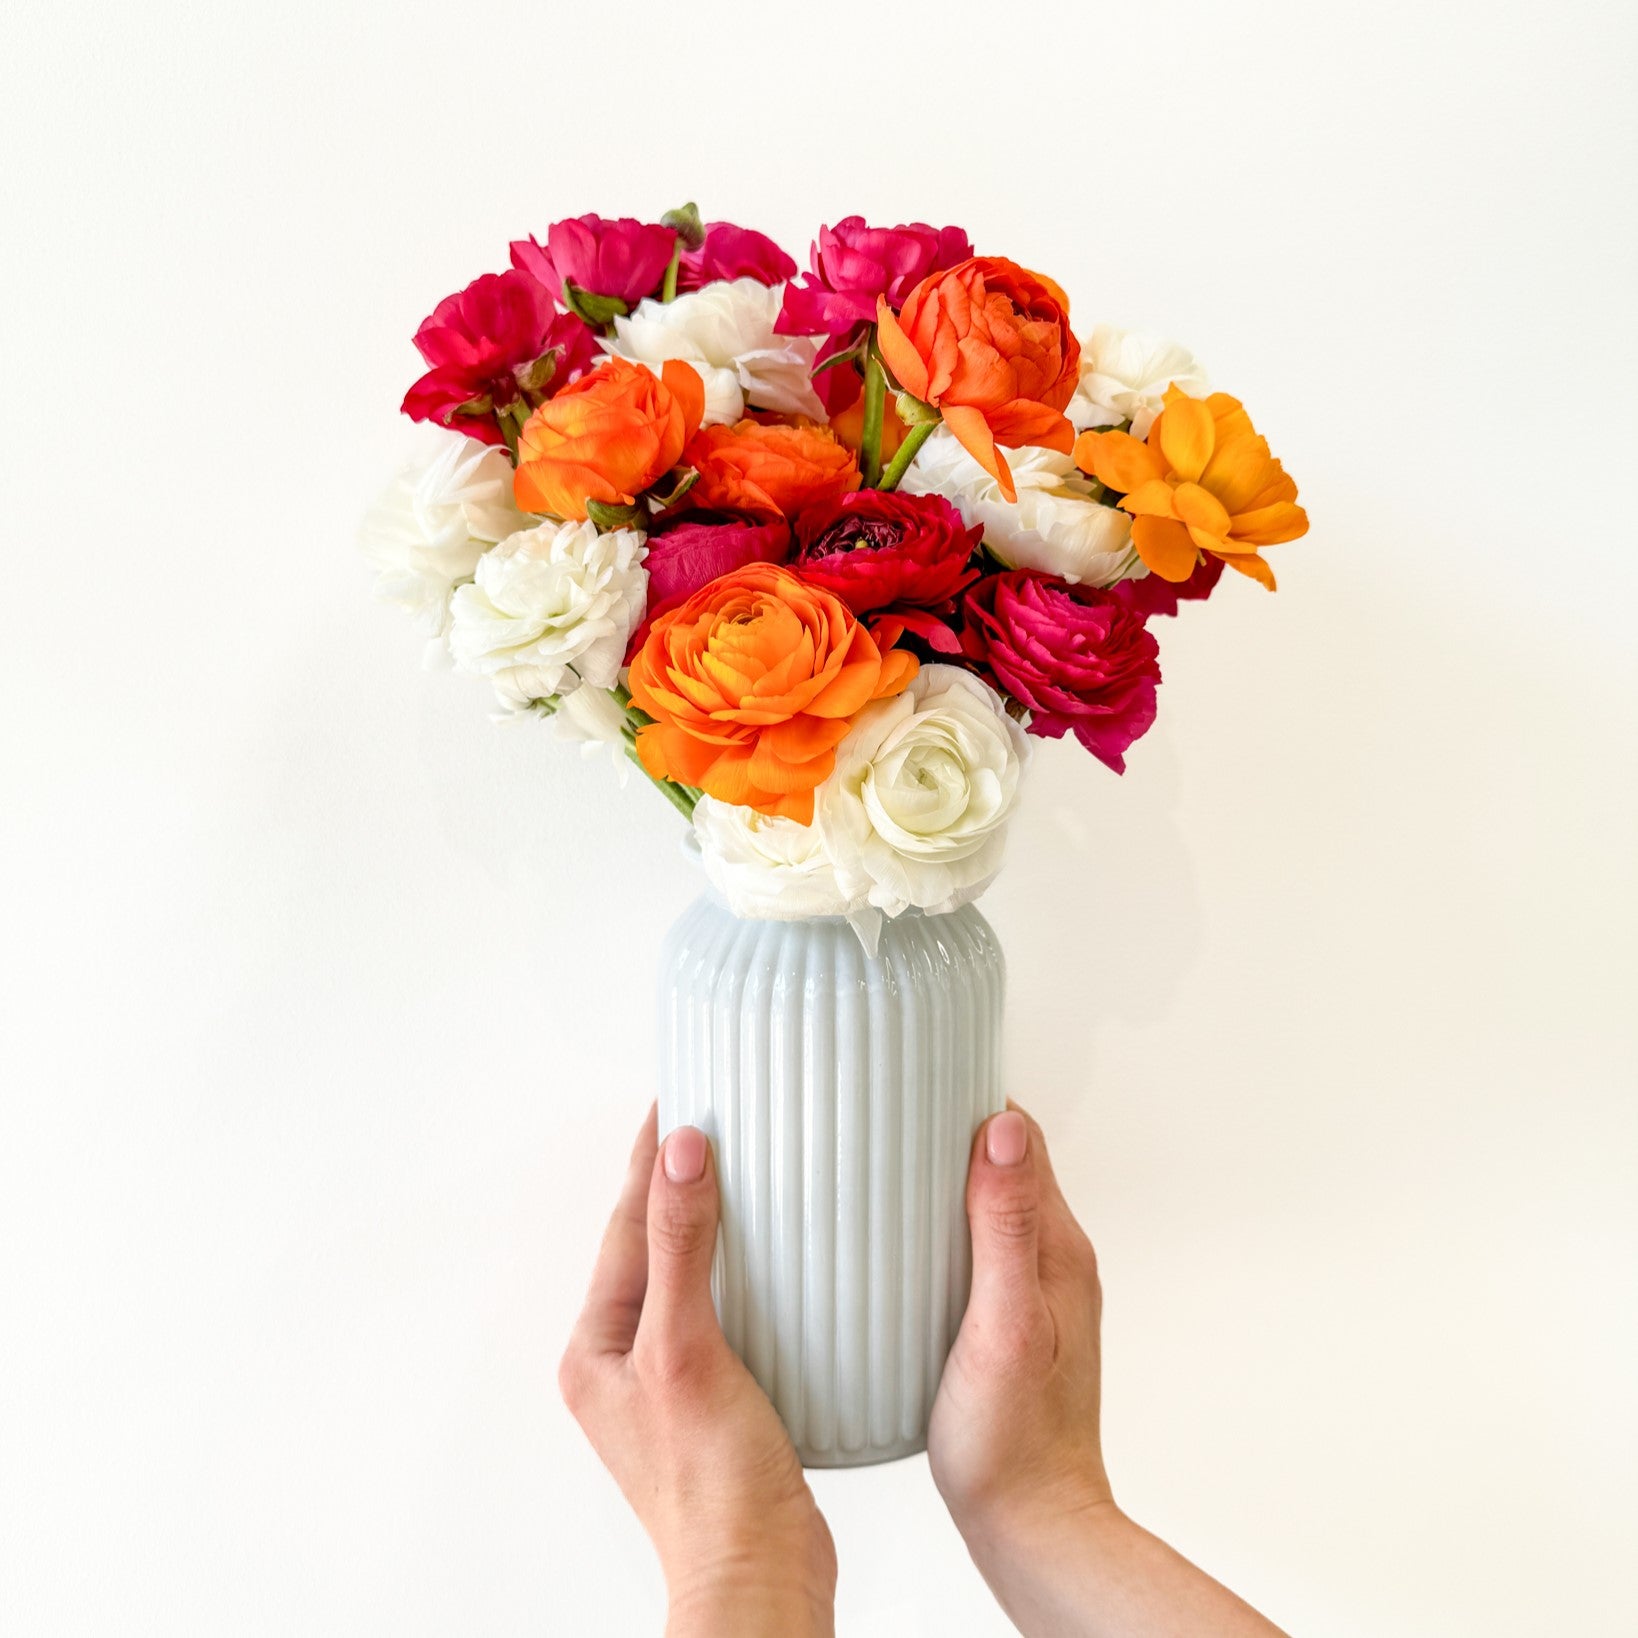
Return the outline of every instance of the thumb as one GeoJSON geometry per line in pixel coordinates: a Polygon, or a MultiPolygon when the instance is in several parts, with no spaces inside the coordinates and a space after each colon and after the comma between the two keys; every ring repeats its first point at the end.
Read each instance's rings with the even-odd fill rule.
{"type": "Polygon", "coordinates": [[[1043,1307],[1038,1267],[1042,1182],[1025,1116],[1011,1108],[987,1120],[974,1141],[966,1198],[973,1248],[973,1276],[968,1315],[989,1329],[1027,1330],[1043,1307]]]}
{"type": "Polygon", "coordinates": [[[709,1143],[704,1133],[690,1125],[674,1129],[662,1143],[652,1172],[647,1205],[648,1284],[638,1333],[649,1346],[668,1351],[695,1341],[704,1331],[719,1329],[711,1299],[710,1281],[719,1213],[718,1187],[709,1143]]]}

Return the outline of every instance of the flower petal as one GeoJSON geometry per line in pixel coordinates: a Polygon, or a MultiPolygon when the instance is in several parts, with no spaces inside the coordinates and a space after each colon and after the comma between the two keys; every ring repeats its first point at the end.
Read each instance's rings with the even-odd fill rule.
{"type": "Polygon", "coordinates": [[[1168,392],[1165,412],[1159,420],[1161,451],[1172,469],[1186,481],[1198,481],[1213,453],[1215,434],[1213,416],[1206,404],[1181,393],[1168,392]]]}
{"type": "Polygon", "coordinates": [[[1073,458],[1080,469],[1091,474],[1111,489],[1126,494],[1138,489],[1145,483],[1163,477],[1163,466],[1155,451],[1125,431],[1083,432],[1073,447],[1073,458]]]}
{"type": "Polygon", "coordinates": [[[1144,515],[1133,522],[1132,540],[1141,559],[1151,571],[1169,581],[1180,582],[1188,579],[1196,565],[1199,553],[1185,526],[1175,520],[1144,515]]]}

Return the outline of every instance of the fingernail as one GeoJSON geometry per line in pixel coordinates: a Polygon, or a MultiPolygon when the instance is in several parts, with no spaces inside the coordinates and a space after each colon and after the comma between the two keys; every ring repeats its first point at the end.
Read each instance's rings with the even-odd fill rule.
{"type": "Polygon", "coordinates": [[[666,1139],[664,1164],[667,1178],[674,1183],[693,1183],[702,1177],[705,1165],[707,1142],[705,1135],[697,1128],[686,1126],[675,1129],[666,1139]]]}
{"type": "Polygon", "coordinates": [[[1023,1116],[1016,1111],[1006,1111],[991,1119],[986,1129],[986,1152],[990,1163],[997,1166],[1013,1166],[1023,1161],[1027,1147],[1027,1127],[1023,1116]]]}

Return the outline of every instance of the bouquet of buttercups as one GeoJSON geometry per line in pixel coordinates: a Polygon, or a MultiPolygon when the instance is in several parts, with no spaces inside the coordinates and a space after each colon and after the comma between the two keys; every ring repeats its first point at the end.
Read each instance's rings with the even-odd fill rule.
{"type": "Polygon", "coordinates": [[[489,680],[507,714],[551,717],[566,735],[628,757],[692,823],[707,873],[737,914],[758,917],[848,916],[872,948],[883,916],[952,911],[994,878],[1033,738],[1074,739],[1111,771],[1154,720],[1160,672],[1152,620],[1212,595],[1225,566],[1273,590],[1262,549],[1306,532],[1296,488],[1236,398],[1208,391],[1199,365],[1183,348],[1100,323],[1078,341],[1061,287],[1006,258],[977,255],[962,229],[843,220],[818,232],[806,271],[761,232],[701,219],[692,204],[653,223],[582,215],[510,245],[510,270],[481,277],[437,306],[413,338],[427,366],[402,403],[430,442],[370,515],[362,539],[384,597],[409,611],[456,667],[489,680]]]}

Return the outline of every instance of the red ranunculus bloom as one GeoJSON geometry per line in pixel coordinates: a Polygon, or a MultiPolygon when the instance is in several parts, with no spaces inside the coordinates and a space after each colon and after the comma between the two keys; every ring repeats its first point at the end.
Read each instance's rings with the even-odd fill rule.
{"type": "Polygon", "coordinates": [[[553,296],[561,299],[565,280],[594,295],[617,298],[631,308],[644,298],[659,292],[677,240],[674,229],[629,218],[609,219],[589,214],[551,224],[544,247],[532,238],[514,242],[510,248],[513,267],[536,278],[553,296]]]}
{"type": "Polygon", "coordinates": [[[1030,711],[1029,733],[1057,739],[1069,731],[1096,757],[1117,773],[1124,772],[1124,750],[1152,726],[1156,713],[1156,689],[1161,680],[1156,639],[1146,630],[1142,615],[1112,590],[1070,583],[1031,569],[986,576],[966,593],[963,645],[969,658],[1030,711]]]}
{"type": "Polygon", "coordinates": [[[958,597],[979,575],[970,562],[983,534],[981,528],[968,528],[957,509],[941,496],[865,490],[806,511],[799,520],[792,564],[804,580],[832,592],[868,623],[886,647],[905,629],[943,654],[961,652],[955,629],[958,597]]]}
{"type": "Polygon", "coordinates": [[[931,273],[951,268],[974,254],[965,231],[950,225],[939,230],[919,222],[885,229],[868,227],[861,216],[852,216],[821,230],[810,251],[811,270],[788,286],[776,330],[783,334],[844,336],[876,318],[878,297],[884,296],[896,311],[912,288],[931,273]]]}
{"type": "Polygon", "coordinates": [[[685,251],[680,261],[678,283],[679,291],[692,291],[714,282],[750,277],[769,287],[791,279],[797,272],[795,261],[771,239],[760,232],[725,222],[713,222],[705,227],[703,244],[699,249],[685,251]]]}
{"type": "Polygon", "coordinates": [[[547,386],[548,394],[585,372],[599,349],[595,335],[579,320],[558,310],[545,289],[531,276],[515,270],[483,276],[439,305],[417,330],[413,341],[430,368],[407,392],[401,410],[415,420],[436,422],[493,445],[503,441],[494,412],[523,398],[518,376],[550,349],[558,349],[556,368],[547,386]]]}
{"type": "Polygon", "coordinates": [[[693,518],[649,537],[644,565],[649,575],[646,615],[628,644],[628,660],[642,647],[653,621],[681,603],[709,582],[753,562],[784,564],[789,554],[791,538],[789,525],[782,519],[757,524],[734,518],[725,520],[693,518]]]}

